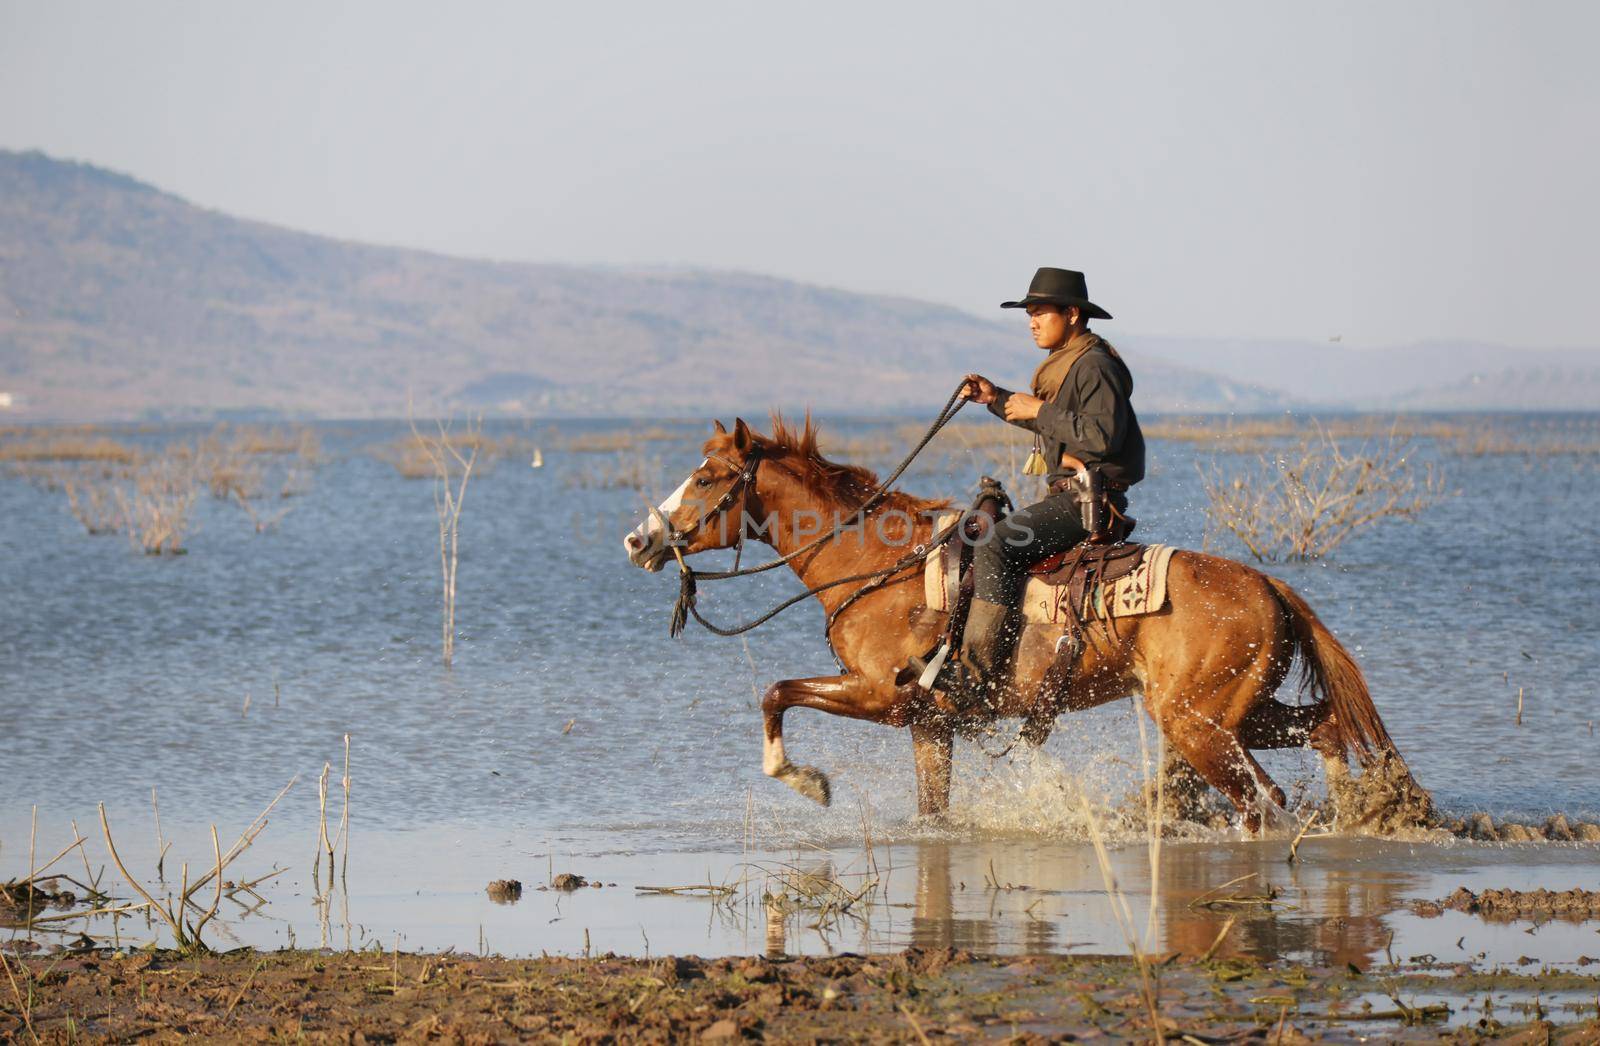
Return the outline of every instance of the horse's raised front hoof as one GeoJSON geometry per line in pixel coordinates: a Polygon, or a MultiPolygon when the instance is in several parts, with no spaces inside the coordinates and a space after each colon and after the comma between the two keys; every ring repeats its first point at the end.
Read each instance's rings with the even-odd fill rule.
{"type": "Polygon", "coordinates": [[[812,766],[794,766],[784,773],[781,779],[798,793],[826,807],[831,804],[831,787],[829,779],[826,774],[812,766]]]}

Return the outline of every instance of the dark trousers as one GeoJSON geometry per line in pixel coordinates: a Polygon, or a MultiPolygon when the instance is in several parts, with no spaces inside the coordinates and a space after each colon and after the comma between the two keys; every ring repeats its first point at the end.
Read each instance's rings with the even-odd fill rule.
{"type": "Polygon", "coordinates": [[[976,598],[1009,607],[1016,604],[1027,569],[1043,558],[1071,547],[1087,537],[1076,495],[1070,491],[1052,495],[1037,503],[1012,513],[997,525],[988,541],[974,548],[973,564],[976,598]]]}

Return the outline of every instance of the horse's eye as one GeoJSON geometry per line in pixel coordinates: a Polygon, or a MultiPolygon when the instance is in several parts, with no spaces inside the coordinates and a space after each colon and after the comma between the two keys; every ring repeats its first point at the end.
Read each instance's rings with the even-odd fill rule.
{"type": "Polygon", "coordinates": [[[707,477],[703,477],[697,480],[697,486],[701,488],[709,487],[713,481],[707,477]]]}

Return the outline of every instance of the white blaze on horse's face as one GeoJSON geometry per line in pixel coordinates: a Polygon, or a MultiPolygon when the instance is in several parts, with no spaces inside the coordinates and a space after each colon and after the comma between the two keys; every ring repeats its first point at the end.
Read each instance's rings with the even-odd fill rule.
{"type": "MultiPolygon", "coordinates": [[[[666,533],[662,520],[669,520],[682,503],[685,494],[693,478],[693,472],[644,521],[624,538],[625,549],[631,562],[652,572],[661,570],[671,553],[666,544],[666,533]]],[[[700,468],[704,468],[709,459],[702,461],[700,468]]]]}

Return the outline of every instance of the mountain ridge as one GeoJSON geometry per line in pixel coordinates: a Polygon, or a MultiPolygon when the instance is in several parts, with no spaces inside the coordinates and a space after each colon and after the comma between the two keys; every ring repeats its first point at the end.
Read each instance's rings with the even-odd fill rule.
{"type": "Polygon", "coordinates": [[[1395,347],[1358,347],[1282,339],[1250,339],[1145,337],[1129,341],[1158,357],[1180,356],[1198,368],[1230,375],[1248,374],[1305,406],[1341,409],[1493,410],[1497,409],[1600,410],[1600,351],[1576,347],[1553,349],[1518,348],[1484,342],[1432,339],[1395,347]]]}
{"type": "MultiPolygon", "coordinates": [[[[757,274],[659,266],[586,267],[456,257],[422,250],[331,239],[198,207],[127,175],[90,164],[0,150],[0,417],[33,419],[194,418],[245,414],[359,417],[456,410],[549,416],[632,416],[814,408],[820,413],[903,413],[937,406],[966,370],[984,370],[1003,384],[1021,385],[1040,359],[1020,323],[981,318],[947,305],[806,284],[757,274]]],[[[1186,342],[1108,332],[1136,369],[1135,405],[1143,412],[1257,412],[1303,406],[1315,399],[1277,388],[1250,365],[1223,373],[1192,357],[1186,342]]]]}

